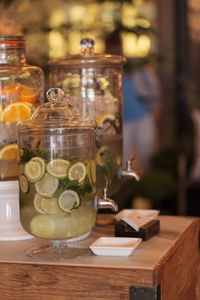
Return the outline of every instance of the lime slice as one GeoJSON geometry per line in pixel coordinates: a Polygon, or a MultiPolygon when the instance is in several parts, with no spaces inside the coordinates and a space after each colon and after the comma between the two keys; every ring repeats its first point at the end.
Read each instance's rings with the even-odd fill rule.
{"type": "Polygon", "coordinates": [[[56,214],[60,212],[60,210],[57,203],[57,198],[49,198],[51,199],[46,198],[42,198],[41,201],[41,207],[43,210],[45,212],[49,214],[56,214]]]}
{"type": "Polygon", "coordinates": [[[63,179],[67,177],[67,171],[69,164],[69,162],[65,160],[60,159],[56,159],[51,161],[47,164],[47,169],[48,173],[56,178],[63,179]]]}
{"type": "Polygon", "coordinates": [[[55,228],[55,223],[52,217],[53,216],[45,215],[38,215],[32,219],[30,224],[30,228],[32,235],[40,238],[44,238],[51,239],[53,236],[55,228]]]}
{"type": "Polygon", "coordinates": [[[40,157],[34,157],[30,160],[36,162],[37,162],[41,165],[42,173],[42,177],[44,175],[45,171],[45,163],[44,159],[43,159],[40,157]]]}
{"type": "Polygon", "coordinates": [[[96,163],[101,166],[105,166],[106,164],[106,158],[104,152],[104,151],[110,149],[106,146],[102,146],[101,148],[100,146],[100,150],[99,148],[96,154],[96,163]]]}
{"type": "Polygon", "coordinates": [[[36,182],[35,185],[36,190],[40,195],[45,197],[48,198],[52,197],[52,194],[57,190],[59,183],[59,182],[57,178],[55,178],[47,173],[45,173],[45,174],[40,181],[36,182]]]}
{"type": "Polygon", "coordinates": [[[83,181],[85,179],[87,171],[86,173],[86,167],[82,162],[78,162],[74,164],[69,167],[68,173],[68,177],[71,181],[74,180],[78,180],[79,183],[83,181]]]}
{"type": "Polygon", "coordinates": [[[96,181],[96,165],[95,161],[91,161],[89,165],[89,175],[91,179],[92,183],[94,183],[95,185],[96,181]]]}
{"type": "Polygon", "coordinates": [[[19,177],[19,181],[21,190],[23,193],[27,193],[29,189],[29,185],[27,180],[25,176],[24,175],[20,175],[19,177]]]}
{"type": "Polygon", "coordinates": [[[65,190],[60,196],[58,200],[58,205],[64,212],[69,213],[71,212],[80,205],[80,200],[79,196],[76,191],[70,190],[65,190]]]}
{"type": "Polygon", "coordinates": [[[26,178],[31,182],[36,182],[40,180],[43,175],[42,172],[41,164],[37,162],[31,160],[27,163],[26,163],[24,171],[26,178]]]}
{"type": "Polygon", "coordinates": [[[114,114],[108,113],[106,113],[102,115],[97,119],[97,123],[99,127],[103,127],[103,126],[106,122],[113,123],[111,122],[115,121],[116,118],[114,114]]]}
{"type": "Polygon", "coordinates": [[[45,211],[42,209],[41,204],[42,196],[37,193],[36,193],[33,201],[34,207],[39,213],[44,214],[45,214],[45,211]]]}

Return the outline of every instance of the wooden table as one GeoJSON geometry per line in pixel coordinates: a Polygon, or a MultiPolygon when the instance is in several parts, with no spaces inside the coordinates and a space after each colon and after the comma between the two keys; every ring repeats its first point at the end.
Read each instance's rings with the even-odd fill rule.
{"type": "MultiPolygon", "coordinates": [[[[130,257],[121,258],[117,257],[103,257],[91,255],[85,257],[55,262],[56,261],[36,261],[25,256],[24,251],[33,246],[44,243],[37,239],[32,239],[27,241],[9,242],[0,242],[0,299],[5,300],[13,299],[28,300],[36,299],[39,300],[66,299],[73,300],[80,299],[95,300],[106,299],[110,300],[114,299],[155,300],[196,300],[200,299],[198,279],[198,268],[200,263],[199,250],[199,236],[200,220],[197,218],[164,216],[160,216],[161,227],[161,231],[157,236],[146,242],[142,242],[130,257]]],[[[83,241],[84,244],[89,244],[99,236],[108,236],[113,235],[113,225],[103,227],[96,227],[89,238],[83,241]]]]}

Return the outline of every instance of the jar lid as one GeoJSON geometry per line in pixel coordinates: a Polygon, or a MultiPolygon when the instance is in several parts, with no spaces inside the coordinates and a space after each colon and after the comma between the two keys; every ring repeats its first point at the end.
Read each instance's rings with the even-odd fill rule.
{"type": "Polygon", "coordinates": [[[0,35],[0,41],[1,43],[5,42],[6,43],[10,43],[14,42],[15,43],[19,42],[23,42],[25,41],[23,36],[4,36],[0,35]]]}
{"type": "Polygon", "coordinates": [[[52,88],[47,91],[46,96],[47,96],[48,102],[44,104],[39,106],[34,113],[31,120],[26,120],[18,123],[18,128],[23,130],[30,129],[34,130],[41,129],[62,129],[60,128],[69,129],[80,129],[87,130],[91,129],[91,130],[96,128],[96,121],[93,119],[83,118],[80,113],[74,105],[68,103],[67,99],[64,97],[64,93],[62,89],[58,88],[52,88]]]}
{"type": "Polygon", "coordinates": [[[122,56],[118,55],[104,54],[95,54],[94,51],[94,45],[95,43],[93,39],[87,38],[85,38],[81,40],[80,45],[80,54],[68,56],[63,57],[54,59],[49,61],[49,65],[53,67],[63,67],[72,68],[76,67],[81,68],[107,67],[109,66],[118,65],[120,66],[126,63],[126,58],[122,56]]]}
{"type": "Polygon", "coordinates": [[[23,36],[1,36],[0,34],[0,50],[8,49],[13,50],[11,49],[24,48],[25,46],[25,41],[23,36]]]}

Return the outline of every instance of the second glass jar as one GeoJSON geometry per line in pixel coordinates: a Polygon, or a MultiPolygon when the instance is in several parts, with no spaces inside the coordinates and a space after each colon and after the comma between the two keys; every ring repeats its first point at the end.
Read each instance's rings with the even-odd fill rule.
{"type": "Polygon", "coordinates": [[[26,63],[25,50],[25,42],[23,36],[0,36],[0,180],[10,180],[17,179],[18,174],[17,155],[17,143],[16,122],[30,119],[30,118],[35,109],[41,102],[44,96],[44,75],[42,70],[35,66],[31,66],[26,63]]]}
{"type": "Polygon", "coordinates": [[[96,143],[96,157],[97,183],[97,192],[100,193],[107,182],[109,189],[109,195],[114,196],[119,190],[121,183],[118,174],[121,167],[122,159],[122,93],[121,89],[122,85],[122,67],[126,60],[123,56],[94,54],[94,41],[86,38],[81,41],[80,48],[80,55],[74,55],[56,59],[49,62],[50,68],[50,84],[62,88],[72,104],[76,105],[84,116],[95,118],[97,122],[96,143]]]}

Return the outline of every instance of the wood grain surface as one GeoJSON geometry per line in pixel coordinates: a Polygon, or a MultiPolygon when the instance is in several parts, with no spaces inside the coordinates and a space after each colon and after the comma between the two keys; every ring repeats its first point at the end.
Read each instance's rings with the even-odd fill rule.
{"type": "Polygon", "coordinates": [[[194,221],[193,225],[188,228],[175,244],[173,248],[168,252],[154,269],[156,274],[157,279],[157,283],[164,282],[162,285],[162,294],[166,296],[163,298],[167,300],[176,299],[184,299],[190,300],[196,299],[191,296],[187,299],[185,295],[188,293],[191,295],[196,291],[192,287],[192,286],[200,283],[200,282],[197,282],[197,265],[200,264],[199,239],[199,223],[194,221]],[[183,287],[184,291],[180,289],[180,285],[183,287]]]}
{"type": "Polygon", "coordinates": [[[52,266],[46,265],[29,265],[25,264],[21,265],[17,264],[1,264],[0,273],[0,281],[1,299],[42,299],[106,299],[128,299],[129,288],[133,283],[139,285],[141,284],[141,279],[145,281],[145,284],[152,281],[151,275],[148,272],[139,270],[132,274],[131,270],[120,270],[93,268],[91,269],[79,267],[52,266]]]}
{"type": "MultiPolygon", "coordinates": [[[[42,241],[34,239],[33,240],[16,242],[0,242],[0,300],[20,299],[25,300],[36,300],[71,299],[106,300],[129,299],[129,286],[157,286],[160,282],[162,291],[162,300],[199,300],[196,295],[196,290],[199,290],[198,270],[197,269],[200,264],[198,242],[199,224],[200,220],[196,218],[178,217],[172,217],[160,216],[161,228],[159,235],[146,242],[142,242],[136,251],[130,257],[126,258],[100,257],[92,255],[82,258],[56,262],[42,261],[36,261],[25,256],[24,251],[31,246],[41,244],[42,241]]],[[[113,226],[96,227],[89,239],[82,242],[89,243],[93,240],[102,235],[107,236],[113,235],[113,226]]]]}

